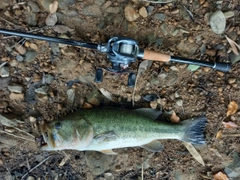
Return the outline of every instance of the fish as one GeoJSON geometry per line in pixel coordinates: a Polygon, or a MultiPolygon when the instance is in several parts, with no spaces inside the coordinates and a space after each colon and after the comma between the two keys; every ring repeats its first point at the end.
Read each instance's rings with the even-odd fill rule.
{"type": "Polygon", "coordinates": [[[164,122],[158,119],[163,112],[149,108],[143,108],[132,110],[128,109],[103,107],[101,108],[83,109],[63,117],[57,121],[47,122],[41,123],[40,128],[44,142],[39,149],[48,151],[61,150],[65,150],[69,149],[83,151],[99,151],[103,153],[111,155],[116,154],[112,149],[135,147],[139,146],[153,152],[161,152],[165,147],[157,140],[166,139],[175,139],[193,144],[193,145],[205,143],[204,131],[207,120],[206,116],[201,116],[185,120],[179,123],[170,123],[164,122]]]}

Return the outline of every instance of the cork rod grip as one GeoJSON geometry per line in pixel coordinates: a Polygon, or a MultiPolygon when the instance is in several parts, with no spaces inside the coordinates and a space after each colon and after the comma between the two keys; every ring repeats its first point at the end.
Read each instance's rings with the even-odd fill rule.
{"type": "Polygon", "coordinates": [[[170,55],[161,53],[155,51],[144,49],[143,59],[148,60],[158,61],[163,62],[169,62],[170,60],[170,55]]]}

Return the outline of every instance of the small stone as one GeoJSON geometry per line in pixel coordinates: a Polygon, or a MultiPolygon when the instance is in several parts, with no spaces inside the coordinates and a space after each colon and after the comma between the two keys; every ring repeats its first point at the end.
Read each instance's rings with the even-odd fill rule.
{"type": "Polygon", "coordinates": [[[17,61],[22,62],[24,60],[23,56],[19,55],[17,55],[16,58],[17,61]]]}
{"type": "Polygon", "coordinates": [[[153,18],[153,19],[161,21],[164,21],[166,17],[167,16],[163,13],[158,13],[154,15],[153,18]]]}
{"type": "Polygon", "coordinates": [[[139,9],[139,14],[144,18],[146,18],[148,15],[147,11],[145,7],[143,7],[139,9]]]}
{"type": "Polygon", "coordinates": [[[34,50],[37,51],[38,50],[38,46],[35,44],[34,43],[30,43],[30,46],[29,47],[34,50]]]}
{"type": "Polygon", "coordinates": [[[136,102],[141,100],[141,97],[138,93],[136,96],[135,94],[134,101],[136,101],[136,102]]]}
{"type": "Polygon", "coordinates": [[[43,86],[43,87],[35,89],[35,92],[39,94],[46,95],[47,95],[48,89],[49,89],[48,86],[43,86]]]}
{"type": "Polygon", "coordinates": [[[83,105],[83,109],[87,109],[92,108],[94,107],[89,103],[85,102],[83,105]]]}
{"type": "Polygon", "coordinates": [[[114,177],[112,173],[104,173],[104,176],[105,180],[114,180],[114,177]]]}
{"type": "Polygon", "coordinates": [[[25,55],[25,60],[23,61],[27,62],[31,62],[34,61],[35,57],[36,59],[37,53],[35,50],[28,50],[26,54],[25,55]]]}
{"type": "Polygon", "coordinates": [[[205,55],[206,54],[213,57],[214,56],[216,55],[216,50],[214,49],[206,49],[205,55]]]}
{"type": "Polygon", "coordinates": [[[125,7],[124,11],[125,17],[127,20],[128,21],[130,22],[134,21],[140,16],[136,11],[132,5],[133,4],[129,4],[125,7]]]}
{"type": "Polygon", "coordinates": [[[156,99],[155,101],[151,101],[150,103],[150,107],[153,109],[156,109],[158,104],[156,99]]]}
{"type": "Polygon", "coordinates": [[[15,48],[19,54],[24,55],[26,52],[26,48],[23,46],[19,44],[18,43],[15,47],[15,48]]]}
{"type": "Polygon", "coordinates": [[[16,86],[8,86],[8,90],[15,93],[22,93],[23,89],[23,87],[19,85],[14,85],[16,86]]]}
{"type": "Polygon", "coordinates": [[[171,11],[171,14],[177,14],[181,11],[178,9],[173,9],[175,10],[171,11]]]}
{"type": "Polygon", "coordinates": [[[11,77],[2,77],[4,78],[0,77],[0,89],[3,89],[7,87],[11,80],[11,77]]]}
{"type": "Polygon", "coordinates": [[[199,0],[199,2],[201,5],[205,3],[205,0],[199,0]]]}
{"type": "Polygon", "coordinates": [[[24,98],[24,94],[22,93],[18,94],[20,93],[15,93],[11,92],[9,97],[10,97],[11,100],[23,100],[24,98]]]}
{"type": "Polygon", "coordinates": [[[32,12],[28,12],[26,15],[26,21],[28,25],[32,26],[36,26],[37,24],[37,18],[36,13],[32,12]]]}
{"type": "Polygon", "coordinates": [[[226,19],[223,13],[223,12],[218,10],[218,11],[215,12],[211,15],[210,20],[210,25],[213,32],[217,34],[221,34],[225,31],[226,23],[226,19]]]}
{"type": "Polygon", "coordinates": [[[73,89],[68,89],[67,91],[68,101],[72,104],[73,104],[75,97],[75,90],[73,89]]]}
{"type": "Polygon", "coordinates": [[[235,11],[227,11],[229,12],[225,12],[224,15],[226,19],[233,17],[235,15],[234,12],[235,11]]]}
{"type": "Polygon", "coordinates": [[[202,6],[206,8],[209,7],[209,3],[208,2],[204,2],[204,4],[202,6]]]}
{"type": "Polygon", "coordinates": [[[35,123],[36,122],[36,118],[31,116],[30,115],[29,120],[31,123],[35,123]]]}
{"type": "Polygon", "coordinates": [[[37,12],[35,13],[40,12],[40,9],[37,3],[33,1],[29,1],[28,3],[28,7],[29,5],[31,7],[31,11],[33,12],[37,12]]]}
{"type": "Polygon", "coordinates": [[[236,63],[236,62],[240,61],[240,55],[236,55],[235,53],[231,52],[230,55],[230,60],[232,64],[236,63]]]}
{"type": "Polygon", "coordinates": [[[0,109],[3,109],[7,107],[8,106],[8,102],[4,101],[0,102],[0,109]]]}
{"type": "Polygon", "coordinates": [[[4,160],[0,159],[0,165],[3,165],[3,161],[4,160]]]}
{"type": "Polygon", "coordinates": [[[155,6],[149,6],[148,5],[147,10],[148,15],[151,15],[153,11],[154,7],[155,6]]]}
{"type": "Polygon", "coordinates": [[[236,79],[234,78],[229,78],[228,81],[229,84],[232,84],[236,82],[236,79]]]}
{"type": "Polygon", "coordinates": [[[11,133],[15,132],[14,128],[9,127],[5,127],[5,129],[4,130],[9,133],[11,133]]]}
{"type": "Polygon", "coordinates": [[[189,36],[188,39],[189,43],[193,43],[194,41],[194,37],[193,36],[189,36]]]}
{"type": "Polygon", "coordinates": [[[3,77],[9,77],[10,73],[9,72],[9,68],[5,66],[1,67],[0,68],[0,76],[3,77]]]}
{"type": "Polygon", "coordinates": [[[183,106],[183,101],[184,100],[180,99],[176,101],[176,104],[181,107],[183,106]]]}
{"type": "Polygon", "coordinates": [[[92,68],[92,63],[85,61],[84,61],[82,65],[85,71],[89,72],[92,68]]]}
{"type": "Polygon", "coordinates": [[[121,12],[122,10],[122,8],[120,7],[109,7],[104,11],[107,13],[113,14],[117,14],[121,12]]]}
{"type": "Polygon", "coordinates": [[[86,15],[84,16],[89,16],[98,17],[102,16],[102,13],[99,6],[95,4],[91,5],[89,5],[83,8],[81,12],[81,14],[86,15]]]}
{"type": "Polygon", "coordinates": [[[32,176],[28,176],[27,180],[34,180],[36,179],[32,176]]]}

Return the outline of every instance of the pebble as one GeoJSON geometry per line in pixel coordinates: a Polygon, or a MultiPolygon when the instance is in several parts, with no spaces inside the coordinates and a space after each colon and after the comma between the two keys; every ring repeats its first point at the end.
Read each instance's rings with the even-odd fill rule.
{"type": "Polygon", "coordinates": [[[154,7],[155,6],[149,6],[148,5],[147,10],[148,15],[151,15],[153,11],[154,7]]]}
{"type": "Polygon", "coordinates": [[[102,16],[102,13],[99,6],[95,4],[91,5],[89,5],[83,8],[81,12],[81,14],[86,15],[84,16],[89,16],[98,17],[102,16]]]}
{"type": "Polygon", "coordinates": [[[0,165],[3,165],[3,161],[4,160],[0,159],[0,165]]]}
{"type": "Polygon", "coordinates": [[[33,1],[29,1],[28,3],[28,7],[29,5],[31,7],[31,11],[33,12],[37,12],[35,13],[40,12],[40,9],[37,3],[33,1]]]}
{"type": "Polygon", "coordinates": [[[68,89],[67,91],[68,101],[72,104],[74,102],[75,96],[75,90],[73,89],[68,89]]]}
{"type": "Polygon", "coordinates": [[[84,102],[83,107],[83,109],[86,109],[93,108],[93,107],[90,103],[86,102],[84,102]]]}
{"type": "Polygon", "coordinates": [[[153,18],[153,19],[161,21],[164,21],[166,17],[167,16],[163,13],[158,13],[154,15],[153,18]]]}
{"type": "Polygon", "coordinates": [[[104,11],[111,14],[117,14],[121,12],[122,8],[120,7],[109,7],[104,11]]]}
{"type": "Polygon", "coordinates": [[[135,94],[134,101],[136,101],[136,102],[141,100],[141,97],[138,93],[136,96],[135,94]]]}
{"type": "Polygon", "coordinates": [[[0,67],[0,76],[3,77],[9,77],[10,73],[9,72],[9,68],[4,66],[2,67],[0,67]]]}
{"type": "Polygon", "coordinates": [[[38,50],[38,46],[34,43],[30,43],[29,47],[34,50],[37,51],[38,50]]]}
{"type": "Polygon", "coordinates": [[[214,49],[206,49],[205,54],[206,54],[213,57],[214,56],[216,55],[216,50],[214,49]]]}
{"type": "Polygon", "coordinates": [[[211,15],[210,20],[210,25],[213,32],[217,34],[221,34],[225,31],[226,23],[226,19],[222,11],[218,10],[219,11],[216,11],[211,15]]]}
{"type": "Polygon", "coordinates": [[[205,0],[199,0],[199,2],[201,5],[205,3],[205,0]]]}
{"type": "Polygon", "coordinates": [[[27,180],[34,180],[36,179],[32,176],[28,176],[27,180]]]}
{"type": "Polygon", "coordinates": [[[235,11],[227,11],[229,12],[225,12],[224,15],[226,19],[233,17],[235,15],[234,12],[235,11]]]}
{"type": "Polygon", "coordinates": [[[144,18],[146,18],[148,15],[147,11],[145,7],[143,7],[139,9],[139,14],[144,18]]]}
{"type": "Polygon", "coordinates": [[[228,81],[229,84],[232,84],[236,82],[236,79],[234,78],[229,78],[228,81]]]}
{"type": "Polygon", "coordinates": [[[16,93],[22,93],[23,89],[23,87],[19,85],[15,85],[13,86],[9,86],[7,87],[9,91],[16,93]]]}
{"type": "Polygon", "coordinates": [[[85,61],[82,63],[82,65],[85,71],[89,72],[92,68],[92,63],[85,61]]]}
{"type": "Polygon", "coordinates": [[[150,103],[150,107],[153,109],[156,109],[158,104],[156,99],[155,101],[151,101],[150,103]]]}
{"type": "Polygon", "coordinates": [[[171,14],[177,14],[181,11],[178,9],[173,9],[175,10],[171,11],[171,14]]]}
{"type": "Polygon", "coordinates": [[[24,60],[23,56],[19,55],[17,55],[16,58],[17,61],[22,62],[24,60]]]}
{"type": "Polygon", "coordinates": [[[48,86],[45,86],[35,89],[35,92],[39,94],[46,95],[47,95],[48,89],[49,89],[48,86]]]}
{"type": "Polygon", "coordinates": [[[15,48],[19,54],[24,55],[26,52],[26,48],[23,46],[19,44],[18,43],[15,47],[15,48]]]}
{"type": "Polygon", "coordinates": [[[177,105],[181,107],[183,106],[183,100],[182,99],[178,99],[176,102],[177,105]]]}
{"type": "Polygon", "coordinates": [[[24,61],[26,62],[30,62],[34,61],[35,57],[36,59],[37,53],[35,50],[28,50],[26,54],[25,53],[25,57],[24,61]]]}
{"type": "Polygon", "coordinates": [[[36,26],[37,24],[37,18],[36,13],[32,12],[28,12],[26,15],[26,21],[28,25],[32,26],[36,26]]]}
{"type": "Polygon", "coordinates": [[[22,93],[18,94],[20,93],[15,93],[11,92],[9,97],[10,97],[11,100],[23,100],[24,98],[24,94],[22,93]]]}
{"type": "Polygon", "coordinates": [[[127,21],[131,22],[136,20],[140,15],[137,13],[132,4],[128,4],[125,8],[124,11],[125,17],[127,20],[127,21]]]}
{"type": "Polygon", "coordinates": [[[3,109],[7,107],[8,106],[8,102],[4,101],[2,102],[0,102],[0,108],[3,109]]]}
{"type": "Polygon", "coordinates": [[[31,123],[35,123],[36,122],[36,118],[32,116],[31,117],[30,115],[29,120],[31,123]]]}
{"type": "Polygon", "coordinates": [[[2,89],[6,87],[7,87],[11,80],[11,77],[7,77],[1,78],[0,76],[0,89],[2,89]]]}
{"type": "Polygon", "coordinates": [[[230,57],[229,57],[232,64],[236,63],[236,62],[240,61],[240,55],[236,55],[235,53],[231,52],[230,55],[230,57]]]}
{"type": "Polygon", "coordinates": [[[194,37],[193,36],[189,36],[188,39],[189,42],[192,43],[194,42],[194,37]]]}
{"type": "Polygon", "coordinates": [[[114,177],[112,173],[104,173],[104,176],[105,180],[114,180],[114,177]]]}

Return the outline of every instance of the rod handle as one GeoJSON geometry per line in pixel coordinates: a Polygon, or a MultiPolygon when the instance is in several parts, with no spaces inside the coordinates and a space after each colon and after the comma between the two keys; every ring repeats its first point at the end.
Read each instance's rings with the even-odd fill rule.
{"type": "Polygon", "coordinates": [[[150,50],[146,49],[144,49],[143,55],[142,59],[149,60],[164,62],[169,62],[170,60],[170,55],[168,54],[166,54],[150,50]]]}
{"type": "Polygon", "coordinates": [[[231,67],[231,63],[216,62],[215,63],[213,67],[213,69],[218,70],[223,72],[227,72],[230,71],[231,67]]]}

